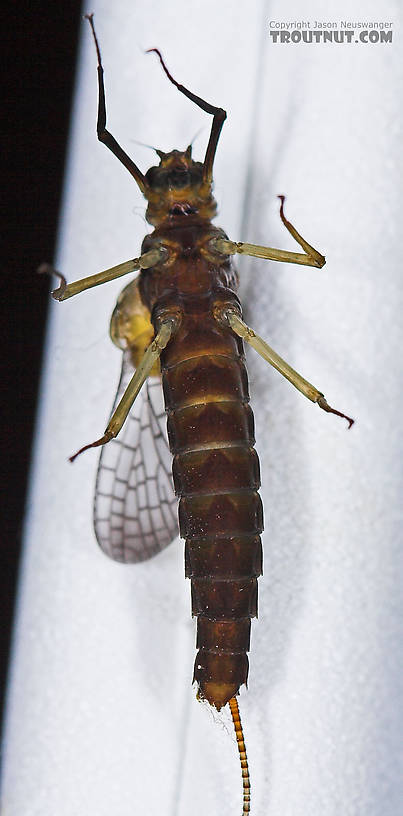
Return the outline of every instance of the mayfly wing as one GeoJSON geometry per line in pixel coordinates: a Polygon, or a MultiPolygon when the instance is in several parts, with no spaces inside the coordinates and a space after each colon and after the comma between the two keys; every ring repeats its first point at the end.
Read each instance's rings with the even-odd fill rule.
{"type": "MultiPolygon", "coordinates": [[[[101,549],[114,560],[126,563],[134,563],[146,560],[157,554],[179,535],[177,516],[177,500],[175,496],[171,472],[172,457],[168,445],[166,430],[166,421],[160,377],[152,376],[147,380],[134,405],[118,438],[114,439],[102,449],[97,475],[94,506],[94,524],[96,536],[101,549]]],[[[133,373],[130,351],[125,351],[123,355],[122,371],[114,407],[120,399],[133,373]]]]}

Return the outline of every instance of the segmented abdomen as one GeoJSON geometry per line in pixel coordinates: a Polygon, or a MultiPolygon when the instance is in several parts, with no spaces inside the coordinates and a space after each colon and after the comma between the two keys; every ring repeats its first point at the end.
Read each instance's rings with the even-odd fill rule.
{"type": "Polygon", "coordinates": [[[223,329],[209,313],[184,315],[179,332],[161,355],[162,377],[168,421],[168,435],[173,456],[173,473],[175,489],[179,497],[179,519],[181,535],[185,540],[185,567],[192,584],[192,613],[197,616],[197,653],[194,672],[201,696],[220,709],[247,682],[251,618],[257,615],[257,577],[262,573],[262,555],[260,533],[263,528],[262,506],[258,490],[260,483],[258,458],[254,446],[254,420],[249,403],[248,384],[241,341],[229,330],[223,329]]]}

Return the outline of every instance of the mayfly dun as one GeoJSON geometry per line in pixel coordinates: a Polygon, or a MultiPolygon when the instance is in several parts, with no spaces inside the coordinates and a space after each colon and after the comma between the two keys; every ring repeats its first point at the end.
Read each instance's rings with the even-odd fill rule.
{"type": "MultiPolygon", "coordinates": [[[[236,254],[321,268],[326,258],[303,238],[284,214],[284,196],[280,196],[280,220],[304,252],[292,252],[230,240],[223,230],[211,224],[217,205],[212,195],[214,159],[226,112],[197,96],[172,78],[158,49],[153,48],[169,81],[196,106],[214,117],[203,163],[193,159],[191,145],[184,150],[156,151],[160,161],[143,174],[106,128],[106,111],[102,61],[92,15],[88,15],[97,54],[99,86],[97,136],[130,172],[148,203],[146,217],[155,230],[143,240],[140,256],[94,275],[69,284],[59,272],[61,283],[52,296],[60,302],[89,288],[138,270],[138,276],[122,291],[111,318],[111,338],[123,351],[122,373],[114,408],[104,435],[79,450],[71,460],[88,448],[103,446],[98,470],[95,503],[95,532],[102,551],[119,562],[136,563],[153,557],[179,535],[185,539],[185,573],[191,580],[192,614],[197,617],[197,653],[193,672],[198,696],[218,710],[229,704],[235,730],[243,777],[243,816],[250,812],[250,779],[237,698],[241,686],[247,682],[251,619],[257,615],[257,579],[262,573],[262,549],[263,511],[259,493],[260,479],[243,346],[245,340],[300,391],[323,410],[347,419],[350,428],[354,421],[328,404],[323,394],[286,363],[269,345],[244,323],[237,293],[238,276],[231,259],[236,254]],[[154,451],[154,468],[150,468],[150,449],[154,451]],[[175,510],[179,499],[179,529],[175,510]]],[[[55,271],[43,264],[41,271],[55,271]]]]}

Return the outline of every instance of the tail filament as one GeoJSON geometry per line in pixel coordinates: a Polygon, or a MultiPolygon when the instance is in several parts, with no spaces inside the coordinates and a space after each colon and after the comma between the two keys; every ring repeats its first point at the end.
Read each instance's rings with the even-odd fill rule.
{"type": "Polygon", "coordinates": [[[238,748],[240,759],[243,784],[243,807],[242,816],[248,816],[250,812],[250,788],[251,790],[249,771],[246,751],[243,732],[238,704],[236,697],[234,696],[229,701],[229,705],[231,712],[238,748]]]}

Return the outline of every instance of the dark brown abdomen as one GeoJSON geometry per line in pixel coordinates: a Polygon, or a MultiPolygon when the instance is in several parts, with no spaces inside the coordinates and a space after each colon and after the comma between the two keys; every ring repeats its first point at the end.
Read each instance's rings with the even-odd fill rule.
{"type": "Polygon", "coordinates": [[[178,333],[161,356],[163,386],[168,417],[168,433],[173,456],[173,473],[175,488],[179,498],[179,519],[181,535],[185,540],[185,570],[192,583],[192,613],[198,617],[197,644],[194,677],[198,684],[200,696],[219,709],[238,692],[240,686],[247,681],[251,618],[257,615],[257,577],[262,573],[262,555],[260,533],[263,528],[262,504],[257,491],[260,485],[258,457],[254,448],[254,423],[249,401],[247,374],[244,365],[242,343],[228,330],[223,329],[211,315],[203,313],[184,316],[178,333]]]}

